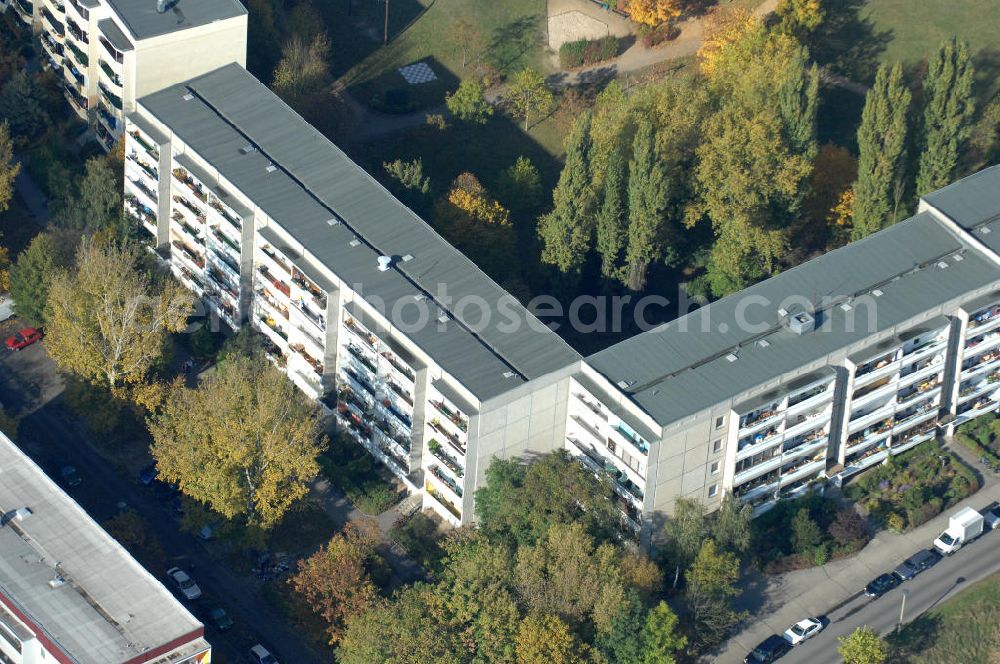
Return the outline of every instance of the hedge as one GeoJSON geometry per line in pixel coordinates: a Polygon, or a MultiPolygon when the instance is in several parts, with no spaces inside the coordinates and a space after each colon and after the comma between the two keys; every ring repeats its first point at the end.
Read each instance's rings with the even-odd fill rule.
{"type": "Polygon", "coordinates": [[[593,64],[612,59],[617,56],[619,43],[616,37],[609,35],[597,40],[589,40],[585,39],[564,43],[559,49],[560,64],[562,68],[567,69],[593,64]]]}

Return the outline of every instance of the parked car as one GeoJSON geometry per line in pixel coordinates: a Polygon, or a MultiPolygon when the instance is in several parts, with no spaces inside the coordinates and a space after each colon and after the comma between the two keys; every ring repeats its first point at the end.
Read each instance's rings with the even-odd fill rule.
{"type": "Polygon", "coordinates": [[[9,350],[18,351],[39,341],[43,336],[41,331],[35,328],[24,328],[6,339],[5,344],[9,350]]]}
{"type": "Polygon", "coordinates": [[[155,482],[158,475],[158,471],[154,463],[149,465],[141,470],[138,476],[139,483],[145,486],[151,486],[155,482]]]}
{"type": "Polygon", "coordinates": [[[226,631],[232,628],[234,624],[232,619],[223,608],[219,607],[210,610],[208,614],[209,619],[218,631],[226,631]]]}
{"type": "Polygon", "coordinates": [[[937,563],[942,557],[939,552],[933,549],[925,549],[915,554],[896,567],[893,574],[898,577],[901,582],[909,580],[937,563]]]}
{"type": "Polygon", "coordinates": [[[792,648],[785,639],[777,635],[771,635],[748,653],[744,660],[744,664],[768,664],[775,661],[790,650],[792,648]]]}
{"type": "Polygon", "coordinates": [[[253,646],[250,650],[251,661],[255,664],[279,664],[278,660],[262,645],[258,644],[253,646]]]}
{"type": "Polygon", "coordinates": [[[823,628],[823,624],[818,620],[814,618],[806,618],[798,622],[785,631],[783,637],[792,646],[797,645],[819,633],[823,628]]]}
{"type": "Polygon", "coordinates": [[[167,570],[167,575],[185,598],[189,600],[194,600],[200,598],[202,593],[198,586],[188,573],[176,567],[167,570]]]}
{"type": "Polygon", "coordinates": [[[984,530],[993,530],[1000,527],[1000,504],[993,503],[982,511],[984,519],[984,530]]]}
{"type": "Polygon", "coordinates": [[[864,591],[867,596],[874,598],[880,597],[889,591],[898,586],[901,582],[899,578],[893,574],[886,573],[879,576],[866,586],[864,591]]]}
{"type": "Polygon", "coordinates": [[[66,486],[71,487],[79,486],[82,482],[82,478],[76,468],[71,465],[64,465],[60,467],[60,475],[66,486]]]}

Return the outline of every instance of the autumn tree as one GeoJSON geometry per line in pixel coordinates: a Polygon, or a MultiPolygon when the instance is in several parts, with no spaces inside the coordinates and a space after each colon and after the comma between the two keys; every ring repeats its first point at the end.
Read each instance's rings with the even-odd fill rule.
{"type": "Polygon", "coordinates": [[[904,82],[901,65],[897,64],[890,68],[885,65],[879,67],[872,87],[867,94],[858,135],[859,158],[858,163],[858,178],[854,187],[852,239],[860,239],[896,222],[904,175],[907,116],[911,95],[904,82]]]}
{"type": "Polygon", "coordinates": [[[626,276],[623,272],[624,250],[628,242],[629,223],[628,191],[629,185],[625,147],[620,140],[610,153],[606,163],[600,204],[596,216],[595,246],[602,259],[602,275],[609,279],[623,280],[626,276]]]}
{"type": "Polygon", "coordinates": [[[7,209],[14,192],[14,182],[21,169],[20,164],[15,161],[13,146],[8,123],[4,120],[0,125],[0,213],[7,209]]]}
{"type": "Polygon", "coordinates": [[[476,78],[470,78],[462,81],[455,92],[446,94],[445,101],[448,110],[456,117],[464,121],[476,124],[485,124],[493,113],[493,106],[485,99],[482,85],[476,78]]]}
{"type": "Polygon", "coordinates": [[[593,237],[595,196],[590,167],[590,139],[591,113],[585,112],[575,123],[566,140],[566,160],[558,182],[553,192],[553,210],[538,219],[538,233],[543,243],[542,261],[556,266],[561,272],[579,276],[591,246],[593,237]]]}
{"type": "Polygon", "coordinates": [[[808,193],[804,202],[804,214],[800,227],[796,229],[796,235],[811,247],[821,248],[827,245],[838,246],[841,233],[834,220],[835,215],[834,211],[844,198],[845,193],[850,191],[857,176],[857,161],[846,148],[828,142],[820,147],[813,166],[808,193]]]}
{"type": "Polygon", "coordinates": [[[541,537],[555,524],[578,521],[585,524],[589,532],[598,537],[606,537],[613,531],[617,519],[610,505],[612,490],[608,480],[595,478],[564,452],[558,451],[544,456],[526,465],[513,460],[494,459],[486,471],[487,482],[476,492],[476,513],[480,529],[492,539],[529,544],[541,537]]]}
{"type": "Polygon", "coordinates": [[[780,0],[775,10],[779,30],[793,36],[800,41],[804,41],[819,28],[825,18],[825,12],[822,6],[821,0],[780,0]]]}
{"type": "Polygon", "coordinates": [[[553,102],[552,92],[548,89],[542,76],[537,72],[529,68],[525,68],[517,73],[509,80],[506,101],[514,116],[524,120],[524,130],[528,131],[531,125],[531,119],[544,114],[551,108],[553,102]]]}
{"type": "Polygon", "coordinates": [[[763,28],[761,19],[745,8],[717,8],[704,20],[704,35],[702,43],[697,52],[699,69],[704,75],[714,76],[719,55],[732,44],[742,40],[748,33],[763,28]]]}
{"type": "Polygon", "coordinates": [[[232,357],[221,364],[193,389],[180,385],[174,386],[158,414],[150,418],[149,425],[153,440],[151,450],[162,480],[177,483],[182,493],[209,506],[228,519],[242,519],[253,528],[266,531],[278,523],[288,509],[308,492],[309,484],[318,472],[317,457],[327,442],[320,432],[317,408],[308,403],[285,376],[269,364],[252,357],[232,357]]]}
{"type": "Polygon", "coordinates": [[[641,654],[639,660],[640,664],[676,664],[676,655],[683,651],[687,645],[687,639],[679,630],[679,619],[670,607],[664,601],[660,601],[656,606],[649,610],[641,630],[641,654]]]}
{"type": "Polygon", "coordinates": [[[839,644],[838,651],[845,664],[883,664],[888,660],[890,652],[887,645],[874,630],[867,626],[857,627],[850,635],[838,637],[839,644]]]}
{"type": "Polygon", "coordinates": [[[496,185],[497,197],[507,208],[516,213],[524,213],[536,210],[542,203],[542,188],[540,174],[531,160],[524,156],[519,156],[513,164],[501,172],[496,185]]]}
{"type": "Polygon", "coordinates": [[[461,251],[469,255],[488,273],[496,277],[506,276],[514,266],[513,262],[515,238],[509,211],[493,198],[476,177],[470,173],[461,173],[453,182],[447,194],[435,204],[434,213],[435,225],[442,234],[461,251]]]}
{"type": "Polygon", "coordinates": [[[448,33],[450,42],[453,50],[461,55],[463,70],[471,62],[478,58],[485,45],[484,38],[476,22],[468,17],[460,16],[451,23],[448,33]]]}
{"type": "Polygon", "coordinates": [[[521,622],[516,638],[516,651],[518,664],[582,664],[588,661],[586,654],[587,648],[579,643],[563,620],[554,615],[530,615],[521,622]]]}
{"type": "Polygon", "coordinates": [[[298,571],[291,579],[291,583],[297,593],[303,597],[311,610],[323,619],[331,645],[335,645],[339,641],[348,620],[372,607],[377,597],[377,590],[370,577],[367,567],[377,554],[376,549],[379,539],[378,525],[373,522],[364,520],[350,522],[325,546],[308,558],[299,562],[298,571]]]}
{"type": "Polygon", "coordinates": [[[282,57],[273,74],[272,87],[276,93],[290,103],[297,102],[320,91],[328,83],[330,75],[329,62],[330,42],[325,33],[319,32],[310,41],[298,34],[293,34],[282,50],[282,57]]]}
{"type": "Polygon", "coordinates": [[[652,122],[644,119],[639,122],[632,148],[632,158],[629,163],[629,175],[627,188],[628,206],[628,238],[625,254],[625,261],[627,268],[627,285],[630,290],[641,291],[645,288],[647,270],[651,262],[664,256],[667,223],[665,217],[669,193],[667,175],[655,149],[655,136],[652,122]]]}
{"type": "Polygon", "coordinates": [[[14,302],[14,309],[19,318],[29,324],[36,326],[45,325],[47,318],[48,296],[50,284],[57,273],[71,266],[78,238],[75,234],[49,231],[40,233],[34,237],[29,245],[18,257],[10,272],[11,292],[14,302]]]}
{"type": "Polygon", "coordinates": [[[685,596],[692,617],[694,638],[699,646],[709,646],[717,644],[726,638],[729,632],[744,616],[732,607],[731,599],[738,594],[735,584],[739,577],[739,561],[733,553],[720,552],[713,539],[706,539],[686,575],[688,584],[685,596]]]}
{"type": "Polygon", "coordinates": [[[49,354],[59,367],[92,382],[101,384],[119,395],[123,389],[140,385],[163,353],[168,333],[182,331],[192,304],[192,295],[171,279],[157,286],[148,274],[138,269],[140,257],[139,249],[133,246],[87,239],[83,240],[77,252],[75,268],[55,273],[49,286],[46,344],[49,354]]]}
{"type": "Polygon", "coordinates": [[[971,129],[971,123],[975,110],[975,99],[973,93],[974,70],[970,57],[968,44],[953,37],[941,45],[929,61],[924,83],[924,111],[920,137],[919,166],[916,182],[917,194],[921,196],[949,184],[954,178],[962,149],[971,129]]]}
{"type": "Polygon", "coordinates": [[[628,0],[625,9],[632,21],[643,25],[654,26],[674,21],[681,14],[682,4],[679,0],[628,0]]]}

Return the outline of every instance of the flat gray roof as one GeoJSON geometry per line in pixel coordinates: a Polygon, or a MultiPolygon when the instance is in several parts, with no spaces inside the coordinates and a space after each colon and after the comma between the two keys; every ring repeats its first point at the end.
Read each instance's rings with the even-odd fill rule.
{"type": "Polygon", "coordinates": [[[979,251],[965,244],[929,211],[859,241],[826,254],[684,316],[590,356],[586,361],[616,384],[663,426],[697,413],[861,341],[876,332],[894,327],[932,308],[1000,279],[996,265],[979,251]],[[816,330],[800,335],[784,326],[778,308],[790,309],[819,307],[816,330]],[[840,306],[853,301],[849,311],[840,306]]]}
{"type": "Polygon", "coordinates": [[[135,39],[146,39],[243,15],[247,12],[242,3],[237,0],[165,0],[165,12],[157,11],[157,0],[106,0],[135,39]]]}
{"type": "Polygon", "coordinates": [[[925,201],[967,230],[975,237],[994,252],[1000,253],[1000,173],[1000,165],[995,165],[973,174],[923,197],[925,201]]]}
{"type": "Polygon", "coordinates": [[[106,18],[98,21],[98,29],[106,36],[108,40],[115,48],[124,53],[133,50],[133,46],[131,42],[118,26],[112,18],[106,18]]]}
{"type": "Polygon", "coordinates": [[[237,187],[319,261],[372,304],[396,320],[397,327],[480,400],[490,399],[528,380],[557,370],[581,359],[578,354],[465,257],[242,67],[230,65],[138,100],[141,107],[164,123],[187,145],[237,187]],[[377,266],[378,255],[395,256],[393,267],[382,273],[377,266]],[[429,310],[430,321],[417,325],[418,305],[429,310]],[[438,322],[438,308],[450,315],[446,323],[438,322]]]}
{"type": "Polygon", "coordinates": [[[79,664],[119,664],[176,640],[188,655],[209,648],[203,637],[203,626],[155,579],[3,434],[0,432],[0,512],[3,516],[0,528],[0,601],[8,602],[79,664]],[[31,513],[21,520],[13,516],[16,511],[27,508],[31,513]],[[58,576],[65,581],[56,587],[49,584],[58,576]]]}

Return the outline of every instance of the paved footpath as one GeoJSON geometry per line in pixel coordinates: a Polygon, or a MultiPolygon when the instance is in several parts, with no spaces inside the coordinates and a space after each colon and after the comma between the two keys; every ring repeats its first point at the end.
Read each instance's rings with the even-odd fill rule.
{"type": "Polygon", "coordinates": [[[805,617],[826,615],[855,598],[874,577],[889,571],[918,550],[929,548],[938,534],[947,528],[949,516],[965,506],[980,509],[994,501],[1000,501],[1000,479],[988,472],[984,473],[974,456],[958,445],[946,440],[948,448],[971,465],[974,472],[983,476],[984,486],[978,492],[912,531],[900,535],[881,530],[861,552],[850,558],[834,561],[822,566],[759,579],[761,587],[748,590],[741,598],[741,608],[748,610],[751,616],[744,628],[703,661],[724,664],[742,662],[747,652],[771,634],[780,634],[791,625],[805,617]]]}

